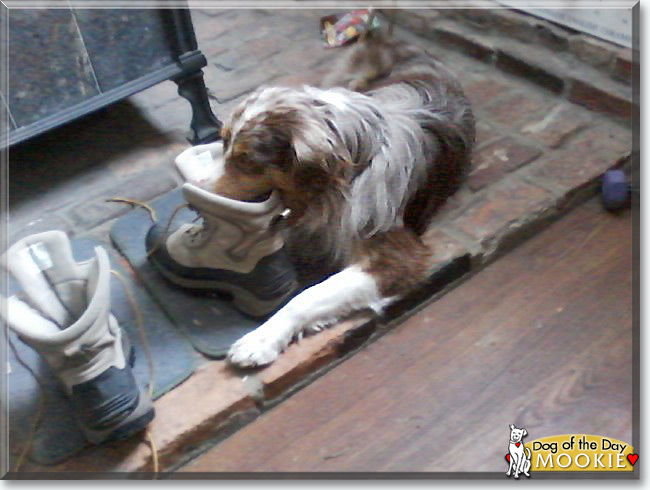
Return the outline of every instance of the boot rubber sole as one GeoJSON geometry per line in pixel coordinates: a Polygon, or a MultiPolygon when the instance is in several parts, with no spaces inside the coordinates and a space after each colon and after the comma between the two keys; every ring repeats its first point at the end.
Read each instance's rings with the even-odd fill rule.
{"type": "Polygon", "coordinates": [[[175,261],[166,250],[164,243],[166,239],[162,227],[153,224],[146,237],[146,249],[149,254],[148,259],[160,274],[176,286],[202,293],[226,293],[232,296],[234,306],[243,313],[255,317],[264,317],[276,310],[289,300],[299,287],[293,267],[282,249],[262,259],[251,273],[238,273],[234,271],[201,267],[187,267],[175,261]]]}
{"type": "Polygon", "coordinates": [[[154,259],[152,262],[158,271],[170,282],[185,289],[190,289],[197,292],[204,293],[226,293],[232,296],[234,306],[243,313],[255,317],[262,317],[267,315],[279,308],[292,297],[293,293],[298,289],[298,284],[294,281],[285,294],[276,299],[270,300],[264,300],[257,297],[245,289],[230,283],[215,280],[191,279],[177,275],[165,268],[154,259]]]}
{"type": "Polygon", "coordinates": [[[126,439],[138,432],[142,431],[154,418],[155,412],[151,398],[149,394],[144,388],[140,388],[138,404],[128,418],[117,427],[100,431],[96,431],[91,429],[86,426],[81,426],[84,434],[88,441],[94,444],[121,440],[126,439]]]}
{"type": "MultiPolygon", "coordinates": [[[[100,430],[94,430],[81,422],[80,426],[87,440],[94,444],[115,441],[124,440],[141,431],[152,421],[155,416],[155,411],[151,397],[148,388],[139,385],[136,381],[138,388],[138,400],[137,405],[128,416],[116,426],[100,430]]],[[[122,347],[126,357],[127,363],[126,369],[132,368],[135,363],[135,350],[132,345],[126,331],[122,329],[122,347]]]]}

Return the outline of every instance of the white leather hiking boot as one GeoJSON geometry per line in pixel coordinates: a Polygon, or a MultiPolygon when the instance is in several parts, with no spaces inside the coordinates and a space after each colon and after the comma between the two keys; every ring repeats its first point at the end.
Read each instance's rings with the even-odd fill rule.
{"type": "Polygon", "coordinates": [[[219,173],[222,162],[222,147],[221,142],[189,148],[176,159],[176,163],[183,176],[190,181],[184,184],[182,190],[185,200],[201,219],[199,223],[187,223],[171,233],[167,233],[163,224],[154,225],[147,234],[146,245],[150,260],[159,271],[173,283],[182,287],[205,292],[225,292],[232,295],[234,304],[239,310],[252,316],[263,316],[275,310],[290,298],[298,287],[295,272],[283,249],[284,241],[281,234],[273,228],[273,224],[286,209],[275,191],[264,202],[247,202],[230,199],[208,191],[214,182],[213,176],[219,173]]]}
{"type": "Polygon", "coordinates": [[[96,247],[94,259],[79,263],[75,262],[67,235],[61,231],[51,231],[30,236],[17,242],[0,258],[0,263],[20,284],[22,292],[9,298],[0,312],[4,320],[19,337],[41,355],[60,381],[74,408],[76,418],[86,437],[92,443],[123,439],[143,429],[154,418],[154,409],[148,392],[136,382],[131,370],[135,357],[126,335],[110,311],[110,265],[108,255],[102,247],[96,247]]]}

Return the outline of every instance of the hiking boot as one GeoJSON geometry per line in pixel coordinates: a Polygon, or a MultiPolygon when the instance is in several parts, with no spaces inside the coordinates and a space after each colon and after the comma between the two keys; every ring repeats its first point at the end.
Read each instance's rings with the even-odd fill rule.
{"type": "Polygon", "coordinates": [[[275,310],[290,298],[298,287],[294,269],[285,252],[283,236],[273,226],[286,209],[275,191],[262,202],[247,202],[230,199],[206,190],[212,186],[216,169],[223,164],[221,142],[193,147],[182,153],[175,161],[184,178],[192,181],[184,184],[182,190],[185,200],[201,219],[199,223],[186,223],[170,234],[161,223],[154,225],[147,234],[146,246],[151,262],[171,282],[182,287],[205,292],[224,292],[232,295],[234,304],[240,311],[252,316],[264,316],[275,310]]]}
{"type": "Polygon", "coordinates": [[[76,418],[87,439],[93,443],[123,439],[143,429],[154,418],[154,409],[149,393],[136,382],[131,369],[134,361],[134,354],[127,337],[110,311],[110,265],[108,255],[102,247],[96,247],[94,259],[79,263],[75,262],[67,235],[61,231],[49,231],[24,238],[9,248],[0,260],[0,264],[15,278],[23,291],[10,297],[0,314],[19,338],[41,355],[60,382],[73,407],[76,418]]]}

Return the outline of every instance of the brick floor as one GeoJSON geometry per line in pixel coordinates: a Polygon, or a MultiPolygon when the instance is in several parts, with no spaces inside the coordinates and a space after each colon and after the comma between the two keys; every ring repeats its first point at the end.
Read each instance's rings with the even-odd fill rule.
{"type": "MultiPolygon", "coordinates": [[[[471,267],[482,267],[539,223],[566,211],[567,203],[595,194],[598,176],[632,150],[632,136],[625,113],[630,107],[613,107],[626,95],[602,93],[600,88],[574,84],[568,95],[554,93],[565,80],[541,73],[538,66],[523,66],[520,59],[503,58],[495,64],[490,45],[467,36],[467,26],[430,31],[429,23],[437,20],[436,12],[421,11],[417,16],[399,14],[419,36],[398,26],[397,35],[429,49],[456,71],[474,103],[478,124],[475,166],[467,185],[444,207],[424,239],[433,245],[432,274],[460,256],[469,256],[471,267]],[[551,91],[528,79],[541,74],[551,85],[551,91]],[[442,38],[455,42],[449,45],[436,41],[442,38]]],[[[176,186],[181,181],[172,166],[173,157],[188,145],[184,139],[189,117],[188,103],[177,96],[172,82],[163,82],[103,111],[11,150],[9,239],[56,226],[76,235],[105,235],[113,221],[129,207],[105,201],[112,196],[148,200],[176,186]]],[[[393,318],[383,318],[371,323],[363,314],[294,345],[271,368],[237,373],[220,361],[209,361],[197,374],[155,403],[158,414],[152,428],[163,469],[175,468],[208,442],[218,440],[264,411],[389,328],[393,318]]],[[[212,107],[222,119],[244,95],[261,84],[315,82],[338,51],[322,49],[317,20],[329,10],[256,10],[196,10],[192,12],[199,45],[207,56],[206,81],[216,98],[212,107]]],[[[25,465],[24,471],[150,471],[152,457],[144,441],[133,441],[95,449],[54,468],[25,465]]],[[[612,76],[625,79],[630,67],[625,52],[612,61],[617,67],[612,76]]],[[[560,33],[550,28],[540,42],[554,42],[554,49],[566,45],[560,33]]],[[[525,26],[509,15],[504,26],[520,35],[525,26]]],[[[481,15],[458,12],[471,25],[484,25],[481,15]]],[[[580,76],[580,67],[572,67],[571,76],[580,76]]],[[[419,297],[430,297],[434,290],[424,290],[419,297]]],[[[535,54],[536,44],[524,47],[535,54]]]]}

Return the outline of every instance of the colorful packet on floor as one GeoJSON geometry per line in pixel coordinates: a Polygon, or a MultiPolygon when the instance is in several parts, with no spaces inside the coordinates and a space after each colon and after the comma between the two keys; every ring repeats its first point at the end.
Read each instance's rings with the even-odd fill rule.
{"type": "Polygon", "coordinates": [[[343,14],[332,15],[321,18],[321,30],[326,42],[329,47],[336,47],[345,45],[355,40],[366,31],[375,29],[380,26],[380,21],[375,15],[369,23],[372,12],[368,9],[361,10],[356,10],[343,14]]]}

